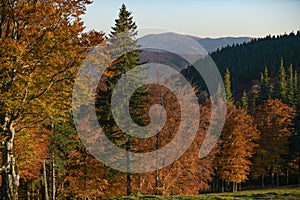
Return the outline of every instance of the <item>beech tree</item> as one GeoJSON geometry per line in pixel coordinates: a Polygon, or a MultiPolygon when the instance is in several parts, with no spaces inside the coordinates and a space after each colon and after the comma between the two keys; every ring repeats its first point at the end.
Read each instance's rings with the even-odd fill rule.
{"type": "Polygon", "coordinates": [[[40,182],[46,183],[44,182],[47,181],[41,171],[43,163],[49,156],[49,150],[48,148],[49,140],[48,136],[50,132],[45,129],[39,129],[35,128],[33,129],[29,129],[21,133],[16,135],[14,149],[13,149],[16,156],[16,162],[18,165],[19,175],[22,180],[21,184],[27,191],[27,196],[33,195],[33,188],[40,184],[40,182]]]}
{"type": "Polygon", "coordinates": [[[258,107],[255,114],[255,123],[261,134],[261,137],[259,141],[259,146],[256,153],[254,161],[253,172],[253,176],[256,177],[261,176],[261,182],[264,187],[264,177],[269,174],[271,184],[274,184],[274,174],[276,171],[276,184],[279,185],[279,174],[281,167],[285,165],[283,158],[287,155],[288,151],[288,140],[291,135],[292,127],[293,123],[293,119],[295,115],[295,109],[290,107],[282,102],[281,100],[276,99],[274,100],[268,100],[263,104],[258,107]]]}
{"type": "MultiPolygon", "coordinates": [[[[174,94],[166,88],[155,84],[148,86],[149,90],[149,102],[146,102],[145,109],[149,110],[150,106],[154,104],[159,104],[164,107],[167,115],[166,123],[159,133],[149,138],[140,140],[132,140],[132,143],[135,148],[134,151],[141,152],[149,152],[157,150],[164,147],[171,142],[176,135],[178,130],[178,126],[184,126],[188,123],[190,127],[194,126],[199,127],[195,139],[187,151],[177,160],[173,163],[155,172],[133,175],[133,186],[134,192],[139,192],[143,194],[168,195],[197,195],[201,191],[205,191],[209,189],[209,184],[211,180],[213,157],[215,151],[214,151],[206,157],[202,159],[199,158],[199,151],[207,132],[208,127],[210,123],[210,102],[209,100],[205,106],[191,105],[193,109],[200,109],[201,117],[200,124],[196,124],[191,120],[182,120],[180,115],[181,115],[179,102],[174,94]]],[[[179,86],[178,90],[182,90],[182,94],[188,99],[190,93],[184,93],[185,89],[179,86]]],[[[160,116],[160,112],[155,113],[160,116]]]]}
{"type": "MultiPolygon", "coordinates": [[[[253,118],[245,113],[244,109],[236,109],[233,105],[229,103],[227,109],[227,114],[225,123],[220,139],[219,147],[219,151],[216,156],[214,163],[218,177],[223,180],[229,183],[232,183],[232,187],[233,191],[237,191],[237,185],[247,180],[250,172],[250,168],[252,163],[251,159],[254,153],[254,149],[257,145],[256,142],[259,137],[259,133],[255,127],[253,123],[253,118]]],[[[224,183],[221,185],[224,187],[224,183]]],[[[224,191],[224,188],[221,190],[224,191]]]]}
{"type": "Polygon", "coordinates": [[[24,130],[35,126],[41,122],[47,120],[59,119],[64,117],[65,110],[69,110],[69,105],[71,101],[72,80],[76,74],[78,66],[89,46],[95,44],[90,36],[101,35],[95,34],[83,34],[84,27],[80,17],[85,11],[85,6],[92,2],[88,0],[71,1],[55,0],[26,1],[22,0],[10,0],[8,1],[0,0],[0,65],[0,133],[3,138],[2,161],[2,175],[3,199],[18,199],[18,193],[19,178],[16,166],[13,151],[13,146],[15,134],[24,130]]]}

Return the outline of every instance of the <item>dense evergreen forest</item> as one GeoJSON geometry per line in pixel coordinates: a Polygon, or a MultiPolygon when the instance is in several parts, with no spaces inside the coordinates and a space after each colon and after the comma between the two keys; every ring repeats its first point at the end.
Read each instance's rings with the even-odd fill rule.
{"type": "MultiPolygon", "coordinates": [[[[297,33],[291,32],[292,33],[275,36],[267,36],[263,38],[257,38],[253,39],[248,43],[239,44],[226,47],[211,53],[210,55],[223,75],[225,74],[226,68],[230,69],[232,81],[233,94],[241,94],[244,88],[248,86],[253,80],[260,80],[261,74],[266,66],[269,70],[270,77],[274,77],[279,69],[281,59],[283,59],[287,66],[292,64],[295,69],[299,70],[300,62],[300,33],[298,30],[297,33]]],[[[191,66],[183,72],[190,79],[197,80],[201,80],[201,79],[191,66]],[[192,77],[196,75],[196,79],[192,77]]]]}

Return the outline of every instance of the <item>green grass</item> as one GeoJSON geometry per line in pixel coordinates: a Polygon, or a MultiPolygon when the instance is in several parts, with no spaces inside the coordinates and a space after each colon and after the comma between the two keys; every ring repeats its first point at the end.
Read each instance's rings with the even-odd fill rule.
{"type": "Polygon", "coordinates": [[[151,200],[155,199],[172,200],[176,199],[177,200],[193,199],[194,200],[214,199],[223,200],[232,199],[230,200],[237,199],[275,199],[300,199],[300,185],[296,186],[283,187],[264,189],[243,191],[232,193],[224,193],[204,194],[196,196],[166,196],[168,197],[160,196],[134,196],[128,197],[112,198],[115,200],[115,199],[124,200],[122,199],[135,200],[140,199],[147,200],[147,199],[151,200]]]}

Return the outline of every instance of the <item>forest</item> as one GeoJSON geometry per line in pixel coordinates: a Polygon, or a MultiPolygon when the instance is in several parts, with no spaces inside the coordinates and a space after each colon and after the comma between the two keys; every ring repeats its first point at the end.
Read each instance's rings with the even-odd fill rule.
{"type": "MultiPolygon", "coordinates": [[[[300,184],[300,82],[299,78],[300,62],[300,31],[281,35],[253,39],[249,42],[225,47],[209,54],[220,70],[223,78],[226,100],[218,99],[217,113],[227,106],[225,121],[220,137],[209,155],[199,159],[199,150],[203,142],[210,124],[213,103],[201,77],[192,66],[186,66],[181,72],[191,84],[198,98],[199,105],[190,109],[199,111],[201,115],[195,138],[188,149],[173,163],[155,171],[142,173],[123,172],[112,168],[99,161],[83,143],[77,132],[72,111],[72,93],[75,80],[82,64],[95,47],[109,48],[103,59],[109,63],[98,83],[93,83],[97,89],[94,104],[98,121],[109,140],[116,146],[127,151],[142,153],[157,151],[170,143],[175,137],[180,124],[190,125],[192,120],[180,121],[182,116],[179,101],[173,93],[165,87],[152,84],[138,88],[130,98],[129,109],[133,121],[140,126],[146,126],[151,120],[149,114],[151,106],[158,104],[164,107],[168,117],[162,129],[156,135],[141,139],[126,134],[118,125],[111,110],[111,99],[118,81],[128,71],[147,62],[147,53],[141,51],[137,42],[137,26],[131,13],[123,3],[110,33],[94,31],[86,32],[82,17],[86,11],[86,6],[93,2],[89,0],[42,0],[36,1],[14,0],[0,0],[0,90],[1,200],[33,199],[97,199],[135,195],[197,195],[212,193],[234,192],[252,188],[265,188],[300,184]],[[134,49],[116,58],[113,57],[123,46],[119,44],[129,45],[134,49]]],[[[89,120],[89,114],[85,112],[79,125],[85,128],[89,120]]],[[[185,88],[177,87],[184,94],[183,99],[189,99],[192,94],[187,93],[185,88]]],[[[87,105],[79,105],[78,109],[85,110],[87,105]]],[[[174,62],[175,70],[183,69],[174,62]]],[[[178,59],[178,65],[187,64],[178,59]]],[[[99,138],[91,138],[91,143],[99,138]]],[[[110,151],[103,146],[103,151],[110,151]]]]}

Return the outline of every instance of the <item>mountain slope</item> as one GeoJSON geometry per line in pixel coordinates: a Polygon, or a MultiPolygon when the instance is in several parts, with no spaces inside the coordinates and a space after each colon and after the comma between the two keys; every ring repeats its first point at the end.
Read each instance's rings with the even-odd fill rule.
{"type": "MultiPolygon", "coordinates": [[[[197,42],[205,49],[204,52],[208,52],[210,53],[227,46],[230,46],[234,44],[240,44],[250,42],[252,38],[248,37],[230,37],[210,38],[202,38],[194,36],[188,35],[187,36],[191,38],[197,42]]],[[[142,44],[151,44],[153,41],[157,41],[163,45],[167,37],[169,39],[171,38],[175,38],[173,37],[177,35],[173,33],[162,33],[160,34],[149,34],[142,37],[138,39],[139,43],[142,44]]]]}
{"type": "Polygon", "coordinates": [[[141,61],[144,62],[148,61],[149,62],[164,64],[172,67],[180,71],[181,70],[189,66],[189,63],[179,56],[174,53],[166,51],[154,49],[150,49],[153,47],[160,47],[165,50],[177,50],[185,52],[187,54],[191,54],[195,53],[200,55],[205,56],[210,52],[215,51],[223,47],[235,44],[239,44],[246,43],[252,39],[248,37],[228,37],[212,39],[210,38],[201,38],[193,36],[184,36],[173,33],[163,33],[161,34],[152,34],[146,35],[138,39],[139,44],[143,50],[141,54],[141,61]],[[149,48],[144,49],[144,47],[151,47],[149,48]]]}
{"type": "Polygon", "coordinates": [[[212,38],[201,38],[193,36],[188,36],[190,37],[197,41],[198,43],[202,45],[205,50],[210,53],[227,46],[231,46],[234,44],[241,44],[245,43],[250,42],[252,38],[248,37],[230,37],[212,38]]]}
{"type": "MultiPolygon", "coordinates": [[[[263,72],[264,68],[268,66],[271,76],[278,72],[278,70],[281,58],[283,58],[286,69],[291,63],[295,69],[300,70],[300,33],[298,30],[297,34],[292,33],[288,35],[287,34],[275,37],[268,36],[260,39],[254,39],[250,42],[245,44],[235,45],[221,49],[222,50],[211,53],[212,58],[218,67],[223,76],[227,66],[231,73],[233,92],[240,91],[253,80],[259,80],[261,72],[263,72]]],[[[182,72],[188,79],[193,80],[194,84],[201,85],[201,79],[193,67],[189,67],[182,72]]]]}

